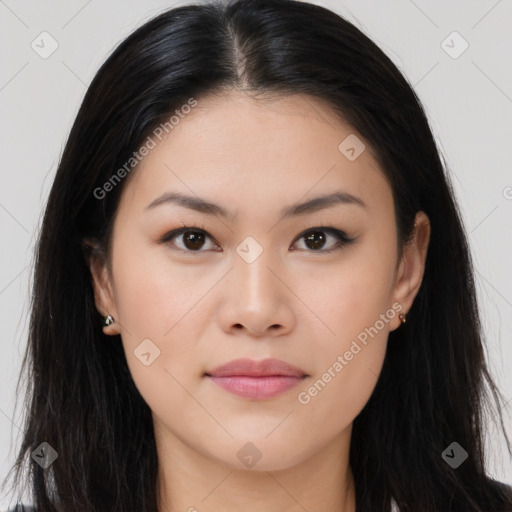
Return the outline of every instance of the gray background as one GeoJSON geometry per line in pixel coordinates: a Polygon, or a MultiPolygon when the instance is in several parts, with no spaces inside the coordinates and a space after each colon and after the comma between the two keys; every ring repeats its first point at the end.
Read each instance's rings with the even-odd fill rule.
{"type": "MultiPolygon", "coordinates": [[[[512,342],[512,277],[509,266],[512,259],[512,154],[512,68],[509,61],[512,44],[512,0],[453,1],[387,0],[326,0],[314,2],[339,12],[370,36],[392,59],[408,78],[425,107],[441,151],[449,167],[458,200],[461,204],[477,271],[478,288],[487,340],[487,353],[490,369],[509,404],[505,418],[507,430],[512,433],[512,342]],[[470,46],[459,56],[453,58],[463,47],[463,41],[452,36],[446,39],[455,30],[470,46]]],[[[14,409],[15,386],[26,341],[29,288],[34,243],[42,212],[65,141],[87,86],[99,67],[117,43],[144,21],[165,9],[186,2],[154,1],[34,1],[0,0],[0,85],[1,133],[0,228],[1,232],[0,291],[1,358],[0,367],[0,478],[4,478],[14,459],[20,439],[21,407],[14,409]],[[59,44],[54,53],[44,60],[30,45],[39,44],[39,52],[50,49],[50,39],[41,40],[44,30],[59,44]]],[[[491,476],[512,484],[512,462],[494,428],[489,428],[487,438],[491,476]]],[[[7,504],[0,496],[0,508],[7,504]]]]}

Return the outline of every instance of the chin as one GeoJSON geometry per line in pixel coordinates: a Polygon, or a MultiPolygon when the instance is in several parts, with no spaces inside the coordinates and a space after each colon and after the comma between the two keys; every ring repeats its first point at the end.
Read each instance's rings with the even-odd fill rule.
{"type": "Polygon", "coordinates": [[[280,439],[277,437],[271,441],[267,439],[260,439],[256,434],[251,440],[246,434],[242,439],[232,440],[222,451],[217,453],[209,451],[209,456],[221,464],[232,470],[257,472],[260,471],[275,471],[286,470],[303,462],[307,457],[306,453],[298,451],[296,442],[289,446],[287,444],[290,440],[280,439]],[[235,455],[226,459],[226,455],[235,455]]]}

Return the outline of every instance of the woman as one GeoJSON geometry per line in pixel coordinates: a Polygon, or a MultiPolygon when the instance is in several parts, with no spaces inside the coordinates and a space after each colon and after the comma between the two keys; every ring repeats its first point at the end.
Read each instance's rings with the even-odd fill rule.
{"type": "Polygon", "coordinates": [[[15,468],[18,482],[26,459],[37,511],[306,510],[373,511],[512,511],[512,489],[487,477],[483,449],[483,409],[492,395],[501,418],[500,397],[486,366],[470,256],[462,221],[422,106],[404,77],[377,46],[349,22],[324,8],[291,0],[240,0],[177,8],[161,14],[131,34],[104,63],[89,88],[66,145],[50,195],[38,245],[29,341],[25,363],[32,381],[25,435],[15,468]]]}

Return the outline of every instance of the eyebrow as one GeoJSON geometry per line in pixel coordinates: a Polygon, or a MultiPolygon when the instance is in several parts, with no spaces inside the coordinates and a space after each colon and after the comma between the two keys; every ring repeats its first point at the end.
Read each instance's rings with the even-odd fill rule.
{"type": "MultiPolygon", "coordinates": [[[[346,205],[356,205],[366,209],[367,206],[362,199],[358,197],[343,191],[338,191],[333,193],[314,198],[305,202],[284,208],[281,212],[281,219],[311,213],[341,204],[346,205]]],[[[164,204],[175,204],[193,210],[210,215],[217,215],[234,221],[238,215],[228,211],[220,206],[196,196],[190,196],[174,192],[166,192],[148,205],[144,210],[149,210],[164,204]]]]}

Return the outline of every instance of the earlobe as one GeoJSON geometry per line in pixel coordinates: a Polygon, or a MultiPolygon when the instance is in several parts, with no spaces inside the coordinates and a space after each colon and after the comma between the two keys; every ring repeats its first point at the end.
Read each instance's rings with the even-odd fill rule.
{"type": "MultiPolygon", "coordinates": [[[[401,314],[406,315],[411,308],[414,300],[421,286],[424,274],[430,236],[430,222],[427,215],[423,211],[419,211],[416,215],[413,237],[409,243],[404,247],[402,259],[397,276],[393,299],[403,305],[401,314]]],[[[401,324],[402,320],[398,318],[396,328],[401,324]]]]}
{"type": "Polygon", "coordinates": [[[121,333],[115,324],[115,319],[109,314],[103,318],[103,332],[108,335],[115,335],[121,333]]]}

